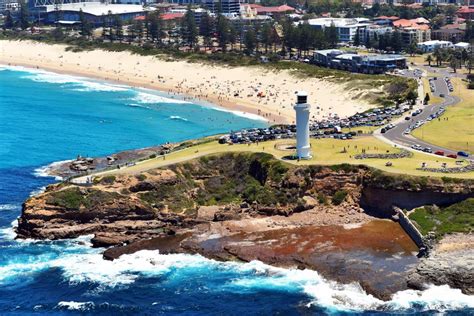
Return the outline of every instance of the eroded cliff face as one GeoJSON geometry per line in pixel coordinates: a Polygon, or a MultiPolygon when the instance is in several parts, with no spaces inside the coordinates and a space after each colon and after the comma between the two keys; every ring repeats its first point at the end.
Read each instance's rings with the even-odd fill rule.
{"type": "MultiPolygon", "coordinates": [[[[202,222],[277,215],[288,216],[292,214],[316,208],[324,212],[333,210],[347,213],[349,221],[351,214],[362,213],[358,205],[361,195],[361,182],[367,170],[361,167],[335,171],[329,168],[311,167],[291,168],[267,155],[259,154],[229,154],[219,156],[205,157],[194,161],[136,175],[105,176],[99,179],[91,186],[78,186],[65,183],[49,186],[45,193],[27,200],[24,204],[17,231],[19,238],[33,238],[48,239],[71,238],[86,234],[95,234],[94,245],[100,246],[127,243],[139,239],[174,233],[178,230],[190,228],[202,222]],[[215,206],[215,211],[207,218],[198,215],[203,206],[215,206]]],[[[326,224],[331,222],[331,216],[327,216],[326,224]]]]}
{"type": "Polygon", "coordinates": [[[136,240],[174,233],[178,230],[188,229],[207,221],[221,221],[249,217],[253,218],[278,215],[285,216],[309,210],[319,211],[321,224],[358,222],[354,214],[362,213],[363,209],[371,215],[388,218],[392,215],[392,206],[410,208],[427,204],[449,204],[474,195],[474,183],[438,179],[391,176],[360,166],[343,165],[330,167],[312,166],[291,167],[265,154],[252,154],[243,153],[211,156],[161,169],[152,170],[138,175],[105,176],[96,180],[92,186],[79,186],[63,183],[49,186],[45,193],[27,200],[24,204],[17,231],[19,238],[33,238],[48,239],[71,238],[86,234],[95,234],[94,245],[101,246],[128,243],[136,240]],[[206,217],[201,216],[205,206],[214,206],[216,210],[206,217]]]}

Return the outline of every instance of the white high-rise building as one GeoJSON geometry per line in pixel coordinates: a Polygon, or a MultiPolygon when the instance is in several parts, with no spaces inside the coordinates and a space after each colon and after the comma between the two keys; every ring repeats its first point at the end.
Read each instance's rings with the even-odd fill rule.
{"type": "Polygon", "coordinates": [[[297,93],[297,102],[294,107],[296,114],[296,130],[297,146],[296,144],[297,152],[297,157],[300,159],[310,159],[311,157],[310,137],[309,132],[309,126],[310,106],[307,102],[308,93],[301,91],[297,93]]]}

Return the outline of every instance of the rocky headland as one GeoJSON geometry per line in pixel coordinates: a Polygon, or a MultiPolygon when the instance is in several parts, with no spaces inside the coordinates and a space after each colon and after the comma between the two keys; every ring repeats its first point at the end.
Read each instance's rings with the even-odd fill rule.
{"type": "MultiPolygon", "coordinates": [[[[468,181],[388,175],[363,166],[342,165],[329,167],[311,166],[290,166],[266,154],[239,153],[207,156],[195,160],[137,174],[124,173],[94,178],[93,183],[79,186],[64,182],[49,186],[45,192],[26,201],[17,228],[18,238],[61,239],[93,234],[92,244],[96,247],[109,247],[104,254],[104,258],[112,260],[124,254],[146,249],[156,249],[163,253],[196,253],[218,260],[258,260],[277,266],[315,269],[328,278],[344,282],[359,282],[368,292],[385,299],[395,292],[410,287],[419,288],[425,283],[437,283],[429,269],[440,262],[436,257],[420,260],[416,258],[417,247],[397,223],[390,220],[393,215],[393,206],[409,209],[427,204],[449,205],[474,196],[474,183],[468,181]]],[[[467,284],[464,275],[470,271],[462,262],[446,283],[472,294],[472,285],[467,284]]],[[[472,251],[466,253],[468,263],[472,261],[472,251]]]]}

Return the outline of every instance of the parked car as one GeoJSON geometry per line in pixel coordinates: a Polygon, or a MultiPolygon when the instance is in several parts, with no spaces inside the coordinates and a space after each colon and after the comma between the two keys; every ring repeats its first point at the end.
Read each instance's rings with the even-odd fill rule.
{"type": "Polygon", "coordinates": [[[447,156],[447,157],[455,159],[457,158],[457,155],[455,154],[450,154],[448,155],[447,156]]]}
{"type": "Polygon", "coordinates": [[[463,157],[469,157],[469,153],[468,153],[464,151],[461,151],[457,152],[457,155],[463,157]]]}
{"type": "Polygon", "coordinates": [[[445,152],[444,154],[444,151],[436,151],[435,154],[437,155],[444,156],[445,152]]]}

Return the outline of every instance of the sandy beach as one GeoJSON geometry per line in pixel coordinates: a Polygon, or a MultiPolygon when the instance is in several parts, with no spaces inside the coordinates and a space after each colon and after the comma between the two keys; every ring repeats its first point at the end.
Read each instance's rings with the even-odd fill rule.
{"type": "Polygon", "coordinates": [[[178,94],[190,101],[207,101],[227,109],[264,117],[271,123],[294,123],[294,111],[292,107],[295,91],[304,90],[308,92],[311,105],[311,119],[321,119],[336,115],[343,117],[367,110],[374,106],[362,100],[355,100],[356,91],[348,91],[343,84],[339,85],[328,81],[313,78],[307,79],[296,78],[287,71],[271,72],[260,67],[227,67],[181,61],[171,61],[151,56],[140,56],[125,52],[111,52],[99,50],[80,52],[66,51],[66,45],[52,45],[28,41],[2,41],[0,45],[0,64],[33,67],[60,73],[84,76],[133,86],[156,89],[174,94],[178,94]]]}

